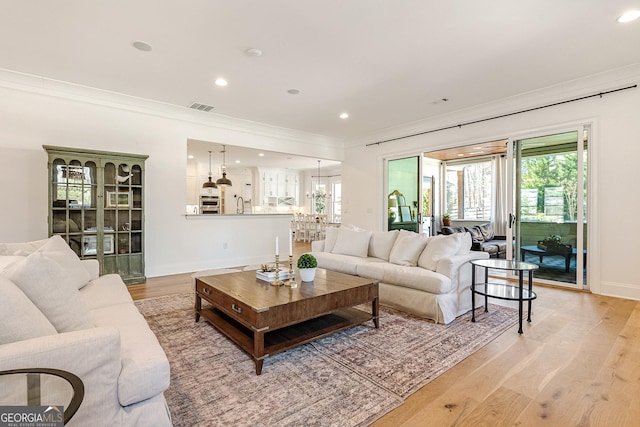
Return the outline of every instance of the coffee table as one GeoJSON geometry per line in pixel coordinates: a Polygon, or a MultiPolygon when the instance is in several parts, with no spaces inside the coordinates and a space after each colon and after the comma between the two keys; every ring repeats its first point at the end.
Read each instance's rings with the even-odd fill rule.
{"type": "Polygon", "coordinates": [[[195,321],[199,321],[201,316],[240,347],[251,355],[254,361],[257,376],[261,374],[264,358],[373,319],[374,326],[379,329],[379,313],[378,282],[355,276],[317,268],[314,281],[298,283],[298,287],[293,289],[286,286],[273,286],[269,283],[256,278],[255,270],[196,278],[195,321]],[[371,313],[353,307],[364,303],[371,303],[371,313]],[[211,306],[203,308],[203,299],[211,306]]]}

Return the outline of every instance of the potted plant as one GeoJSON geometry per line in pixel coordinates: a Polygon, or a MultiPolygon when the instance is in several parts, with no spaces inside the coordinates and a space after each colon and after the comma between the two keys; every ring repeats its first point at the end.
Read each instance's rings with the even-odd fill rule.
{"type": "Polygon", "coordinates": [[[451,224],[451,217],[449,213],[444,213],[442,217],[443,225],[446,226],[450,226],[451,224]]]}
{"type": "Polygon", "coordinates": [[[301,281],[306,282],[310,282],[314,280],[316,270],[317,266],[317,261],[315,257],[309,253],[305,253],[299,257],[297,262],[297,266],[300,272],[300,277],[301,281]]]}

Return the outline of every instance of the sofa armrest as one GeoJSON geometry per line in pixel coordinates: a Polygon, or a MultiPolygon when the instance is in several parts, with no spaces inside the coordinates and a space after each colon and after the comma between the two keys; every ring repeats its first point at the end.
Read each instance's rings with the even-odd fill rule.
{"type": "Polygon", "coordinates": [[[98,278],[100,273],[100,267],[99,263],[97,259],[84,259],[86,260],[81,260],[81,262],[85,269],[86,269],[90,276],[90,280],[94,280],[98,278]]]}
{"type": "Polygon", "coordinates": [[[0,345],[0,371],[25,368],[53,368],[71,372],[80,378],[84,384],[85,394],[83,401],[73,420],[76,425],[89,425],[90,421],[95,419],[96,414],[100,414],[100,421],[107,425],[117,425],[117,415],[120,410],[117,393],[117,383],[121,368],[120,345],[120,335],[116,328],[100,327],[41,337],[0,345]]]}
{"type": "Polygon", "coordinates": [[[311,242],[311,251],[314,252],[324,252],[325,242],[325,240],[315,240],[311,242]]]}
{"type": "Polygon", "coordinates": [[[479,259],[486,259],[490,258],[489,254],[485,252],[471,251],[468,254],[456,255],[440,259],[435,271],[448,277],[452,280],[452,284],[456,287],[458,274],[459,271],[462,266],[472,260],[479,259]],[[454,284],[454,279],[456,284],[454,284]]]}

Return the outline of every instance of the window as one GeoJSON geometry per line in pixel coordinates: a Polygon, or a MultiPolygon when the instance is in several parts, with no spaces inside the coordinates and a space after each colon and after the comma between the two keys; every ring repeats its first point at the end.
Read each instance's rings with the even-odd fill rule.
{"type": "Polygon", "coordinates": [[[445,213],[449,213],[452,219],[485,220],[491,220],[492,182],[492,161],[487,159],[481,161],[458,163],[451,162],[446,164],[446,193],[445,213]]]}

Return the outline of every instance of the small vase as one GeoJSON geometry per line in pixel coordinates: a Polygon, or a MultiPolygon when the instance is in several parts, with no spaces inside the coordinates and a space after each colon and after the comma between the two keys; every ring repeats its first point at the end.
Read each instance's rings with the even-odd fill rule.
{"type": "Polygon", "coordinates": [[[300,274],[300,278],[302,282],[312,282],[314,279],[316,271],[316,268],[302,268],[300,269],[299,270],[300,274]]]}

